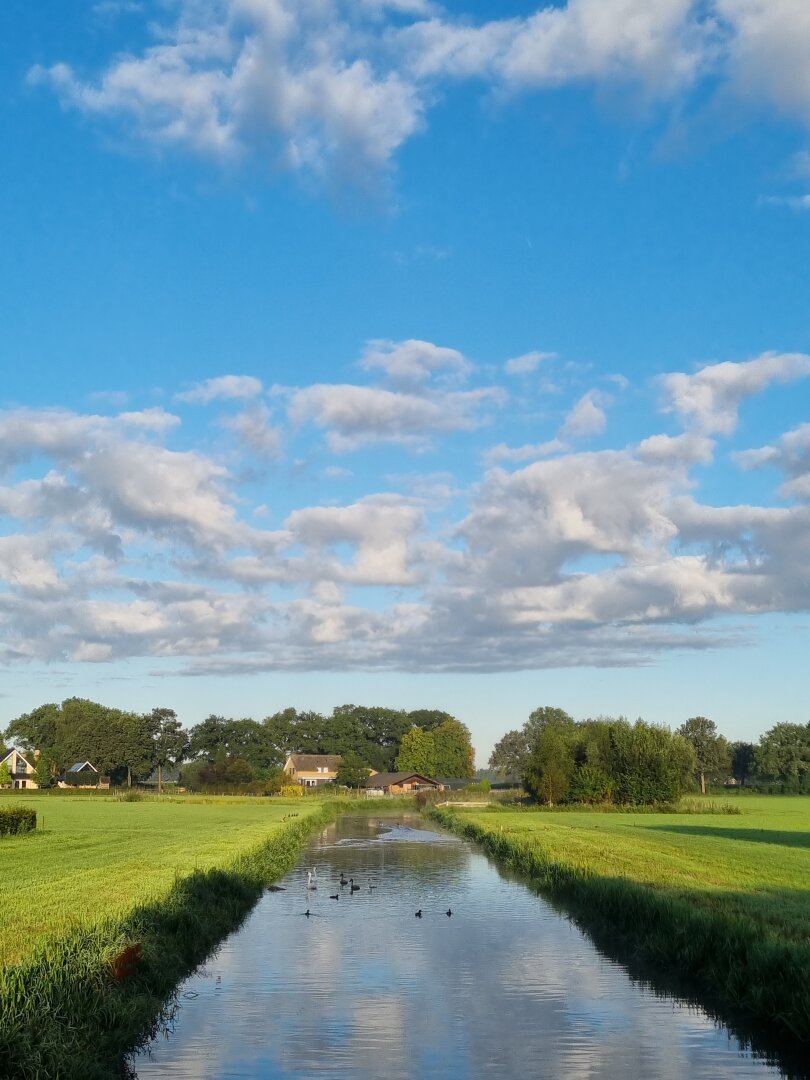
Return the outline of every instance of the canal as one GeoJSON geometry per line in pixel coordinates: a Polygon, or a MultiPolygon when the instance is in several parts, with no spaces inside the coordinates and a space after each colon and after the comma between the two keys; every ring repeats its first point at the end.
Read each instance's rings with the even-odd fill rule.
{"type": "Polygon", "coordinates": [[[297,866],[280,884],[282,891],[268,891],[243,925],[202,968],[178,989],[172,1018],[144,1051],[129,1058],[130,1071],[141,1080],[231,1080],[235,1078],[310,1078],[346,1075],[363,1080],[401,1076],[472,1080],[479,1078],[543,1077],[552,1080],[668,1080],[778,1077],[779,1070],[751,1053],[700,1009],[633,980],[622,966],[604,955],[570,920],[518,881],[509,879],[469,843],[437,830],[416,816],[393,819],[347,815],[315,838],[297,866]],[[318,888],[306,887],[314,871],[318,888]],[[353,877],[355,889],[339,882],[353,877]]]}

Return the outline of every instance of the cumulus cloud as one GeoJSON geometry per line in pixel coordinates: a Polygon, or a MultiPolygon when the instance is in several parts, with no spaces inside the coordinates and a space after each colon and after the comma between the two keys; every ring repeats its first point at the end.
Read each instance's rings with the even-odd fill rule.
{"type": "Polygon", "coordinates": [[[696,433],[685,433],[678,436],[671,436],[660,434],[648,437],[639,444],[638,455],[642,460],[653,462],[681,462],[685,464],[707,464],[712,460],[715,443],[707,437],[696,433]]]}
{"type": "Polygon", "coordinates": [[[781,437],[777,445],[742,451],[735,454],[734,459],[745,470],[757,469],[766,466],[772,466],[782,471],[786,479],[779,492],[784,496],[810,501],[810,423],[805,423],[786,433],[781,437]]]}
{"type": "Polygon", "coordinates": [[[607,420],[604,406],[606,399],[599,391],[591,390],[580,398],[566,417],[561,430],[562,438],[578,439],[587,438],[603,433],[605,429],[607,420]]]}
{"type": "Polygon", "coordinates": [[[557,438],[540,443],[526,444],[512,448],[503,442],[487,450],[484,455],[485,462],[489,465],[496,465],[502,462],[520,462],[547,457],[560,452],[566,449],[566,444],[557,438]]]}
{"type": "MultiPolygon", "coordinates": [[[[318,463],[303,483],[284,487],[284,510],[277,507],[275,474],[256,491],[255,470],[234,471],[193,440],[172,414],[153,408],[110,416],[18,408],[0,413],[0,460],[7,466],[0,492],[0,659],[5,664],[30,660],[105,663],[125,657],[147,657],[196,673],[278,670],[503,670],[584,664],[645,664],[664,650],[728,645],[734,632],[716,629],[716,618],[810,610],[810,426],[802,423],[768,445],[739,451],[734,457],[743,472],[771,467],[784,505],[761,499],[721,505],[701,499],[702,477],[717,466],[717,443],[732,430],[740,400],[770,385],[807,374],[805,356],[768,354],[757,359],[664,378],[668,407],[686,420],[687,430],[675,435],[654,431],[634,444],[584,452],[558,439],[513,446],[501,442],[486,453],[483,476],[469,456],[464,482],[449,472],[355,474],[345,500],[328,484],[324,499],[311,495],[314,485],[345,474],[336,465],[318,463]]],[[[338,450],[386,442],[412,449],[479,424],[498,401],[497,388],[449,390],[441,379],[474,376],[459,353],[420,343],[374,343],[379,358],[364,370],[385,380],[405,380],[410,387],[319,385],[286,392],[289,414],[298,424],[314,424],[338,450]]],[[[276,454],[278,433],[263,402],[249,400],[241,412],[224,419],[241,441],[240,464],[276,454]]],[[[566,422],[584,437],[599,424],[600,401],[593,390],[577,404],[566,422]]],[[[284,441],[313,434],[284,430],[284,441]]]]}
{"type": "MultiPolygon", "coordinates": [[[[362,3],[294,3],[290,0],[179,0],[176,22],[152,27],[156,41],[136,53],[113,56],[95,76],[82,76],[65,59],[30,70],[29,82],[52,87],[64,104],[90,115],[127,122],[140,136],[161,147],[180,147],[228,162],[256,152],[291,170],[364,179],[387,168],[398,149],[422,127],[427,112],[452,80],[471,80],[505,95],[577,85],[606,89],[633,88],[635,99],[681,103],[700,92],[727,96],[753,113],[767,107],[810,127],[810,80],[805,59],[810,32],[810,16],[803,0],[572,0],[482,22],[471,11],[451,13],[425,0],[366,0],[362,3]]],[[[137,4],[112,4],[107,8],[137,12],[137,4]]]]}
{"type": "Polygon", "coordinates": [[[737,426],[739,408],[744,400],[763,391],[773,384],[784,384],[810,376],[810,356],[799,353],[769,353],[741,363],[725,362],[704,367],[692,375],[680,372],[665,375],[660,379],[665,398],[665,410],[675,412],[685,422],[706,433],[731,434],[737,426]]]}
{"type": "Polygon", "coordinates": [[[500,404],[504,399],[503,390],[491,388],[431,394],[427,396],[348,384],[326,385],[319,384],[296,391],[290,396],[289,417],[295,424],[312,423],[326,431],[329,446],[335,453],[353,451],[372,443],[395,443],[425,449],[433,435],[477,428],[484,422],[480,410],[485,404],[500,404]]]}
{"type": "Polygon", "coordinates": [[[418,387],[440,372],[445,372],[454,378],[463,379],[471,370],[472,365],[461,353],[454,349],[419,340],[396,342],[385,340],[374,340],[368,342],[360,362],[361,368],[368,371],[382,371],[392,385],[407,387],[418,387]]]}
{"type": "Polygon", "coordinates": [[[282,440],[281,429],[270,422],[271,414],[269,409],[262,404],[257,404],[233,417],[225,417],[221,422],[223,426],[235,432],[241,444],[258,458],[268,460],[278,458],[281,453],[282,440]]]}
{"type": "Polygon", "coordinates": [[[204,405],[216,400],[248,399],[257,397],[262,393],[263,387],[261,382],[257,377],[242,375],[227,375],[209,379],[197,384],[188,390],[175,395],[175,401],[204,405]]]}

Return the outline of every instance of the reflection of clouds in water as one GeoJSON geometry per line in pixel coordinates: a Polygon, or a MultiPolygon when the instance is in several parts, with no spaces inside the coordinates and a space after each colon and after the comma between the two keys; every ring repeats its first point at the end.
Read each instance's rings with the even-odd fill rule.
{"type": "Polygon", "coordinates": [[[401,830],[402,839],[381,841],[377,822],[342,820],[319,836],[286,882],[288,891],[265,895],[246,925],[189,985],[200,997],[182,1002],[176,1036],[157,1047],[154,1062],[136,1060],[139,1076],[181,1080],[238,1080],[259,1077],[330,1077],[345,1073],[358,1080],[418,1075],[452,1080],[539,1075],[557,1080],[621,1080],[635,1076],[661,1080],[773,1077],[774,1071],[739,1054],[707,1018],[636,987],[620,967],[602,957],[576,927],[516,881],[505,880],[488,860],[451,836],[433,845],[408,839],[412,830],[401,830]],[[341,871],[364,885],[353,897],[344,889],[338,902],[328,900],[341,871]],[[319,891],[305,893],[306,868],[318,864],[319,891]],[[319,916],[308,920],[297,915],[308,904],[319,916]],[[380,884],[372,894],[364,886],[370,877],[380,884]],[[356,825],[355,844],[343,843],[356,825]],[[425,911],[423,920],[413,918],[417,907],[425,911]],[[449,920],[442,913],[449,905],[455,913],[449,920]],[[221,991],[209,975],[221,976],[221,991]]]}

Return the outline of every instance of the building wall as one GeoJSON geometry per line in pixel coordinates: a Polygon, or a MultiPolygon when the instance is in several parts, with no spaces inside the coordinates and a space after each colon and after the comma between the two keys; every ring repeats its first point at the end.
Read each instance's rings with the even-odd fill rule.
{"type": "Polygon", "coordinates": [[[5,759],[8,765],[11,778],[11,788],[16,789],[37,789],[38,787],[34,779],[34,767],[27,762],[15,749],[5,759]]]}

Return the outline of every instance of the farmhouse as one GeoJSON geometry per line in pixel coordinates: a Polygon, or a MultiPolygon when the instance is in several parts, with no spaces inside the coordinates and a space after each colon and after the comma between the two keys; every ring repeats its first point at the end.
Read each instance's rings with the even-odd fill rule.
{"type": "Polygon", "coordinates": [[[288,756],[283,769],[284,773],[300,785],[306,787],[316,787],[335,780],[337,770],[342,761],[342,755],[314,755],[293,753],[288,756]]]}
{"type": "Polygon", "coordinates": [[[421,791],[443,791],[443,786],[440,782],[417,773],[404,771],[405,772],[381,772],[373,773],[369,778],[367,784],[367,790],[381,792],[385,794],[409,794],[421,791]]]}
{"type": "Polygon", "coordinates": [[[10,776],[12,788],[18,789],[22,788],[33,789],[39,788],[34,779],[35,767],[17,750],[13,748],[0,760],[0,765],[7,764],[10,776]]]}

